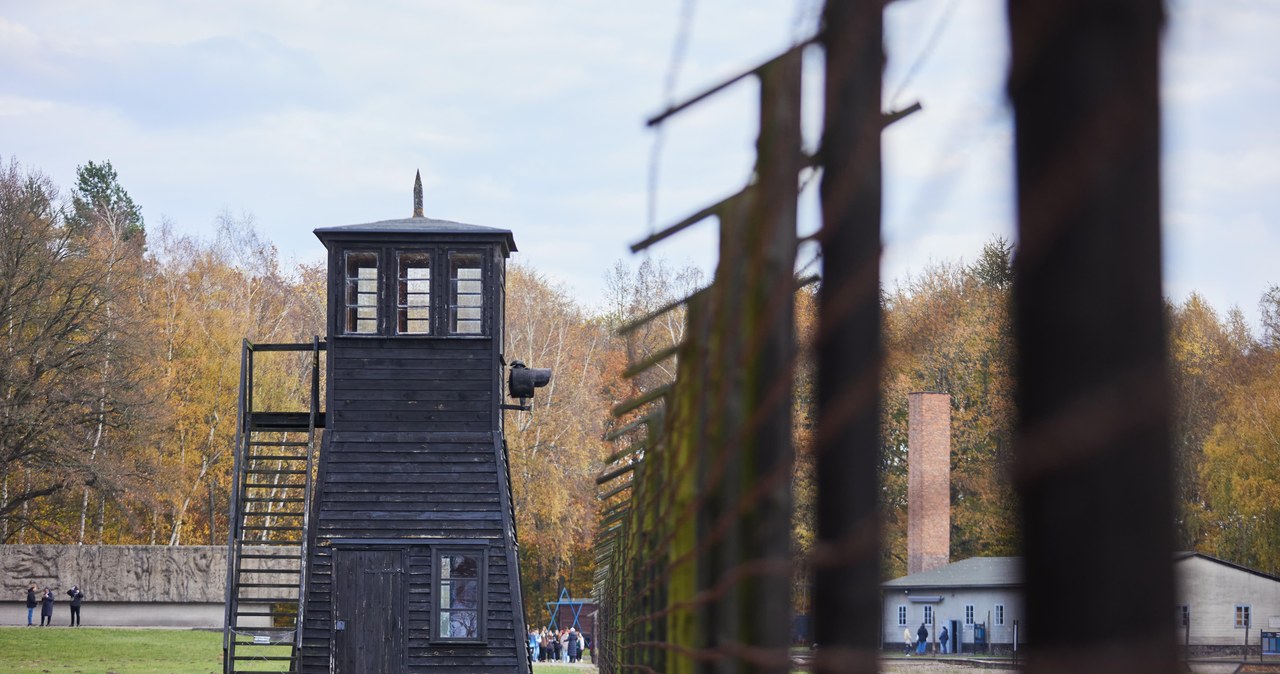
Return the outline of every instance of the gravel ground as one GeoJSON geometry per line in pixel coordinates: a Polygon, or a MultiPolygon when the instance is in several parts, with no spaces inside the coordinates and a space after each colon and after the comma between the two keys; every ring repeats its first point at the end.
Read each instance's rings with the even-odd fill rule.
{"type": "Polygon", "coordinates": [[[956,664],[922,659],[918,660],[896,659],[892,660],[883,660],[881,664],[881,671],[888,674],[905,673],[946,674],[978,674],[1000,672],[1007,674],[1013,674],[1014,670],[960,665],[956,664]]]}

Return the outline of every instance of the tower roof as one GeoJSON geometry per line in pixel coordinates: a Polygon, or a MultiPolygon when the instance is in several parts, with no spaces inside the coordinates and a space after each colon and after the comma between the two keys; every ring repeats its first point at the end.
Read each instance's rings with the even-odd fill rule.
{"type": "Polygon", "coordinates": [[[438,237],[442,240],[464,242],[503,240],[506,244],[507,252],[517,251],[511,230],[430,218],[423,216],[421,172],[415,174],[413,216],[408,218],[384,220],[357,224],[321,227],[312,231],[327,247],[329,240],[341,240],[348,241],[367,238],[376,241],[413,241],[425,236],[438,237]]]}
{"type": "Polygon", "coordinates": [[[508,251],[517,251],[511,230],[478,225],[421,217],[412,217],[346,225],[315,228],[314,233],[323,243],[332,240],[349,240],[361,238],[367,238],[379,240],[392,239],[416,239],[424,235],[441,236],[449,239],[484,240],[498,239],[506,243],[508,251]]]}

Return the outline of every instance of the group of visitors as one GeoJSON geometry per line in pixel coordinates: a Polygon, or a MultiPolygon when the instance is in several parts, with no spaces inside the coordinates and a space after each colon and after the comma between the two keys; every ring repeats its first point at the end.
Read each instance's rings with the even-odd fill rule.
{"type": "MultiPolygon", "coordinates": [[[[911,632],[908,628],[904,628],[903,634],[906,651],[906,655],[911,655],[913,651],[917,654],[924,655],[926,651],[929,634],[926,624],[923,622],[917,630],[914,644],[911,632]]],[[[947,627],[944,625],[938,635],[938,640],[940,644],[942,654],[946,654],[950,653],[949,643],[950,637],[947,627]]]]}
{"type": "MultiPolygon", "coordinates": [[[[28,611],[27,618],[27,626],[33,626],[34,611],[38,606],[41,611],[41,619],[40,626],[46,626],[52,624],[53,609],[55,598],[53,589],[47,586],[38,592],[38,586],[32,583],[27,590],[26,605],[28,611]]],[[[70,598],[70,626],[79,626],[81,606],[85,594],[74,584],[67,593],[70,598]]]]}
{"type": "Polygon", "coordinates": [[[581,662],[582,657],[589,648],[588,637],[572,627],[567,630],[555,630],[547,628],[540,630],[530,630],[528,637],[528,643],[531,660],[539,662],[555,662],[574,663],[581,662]]]}

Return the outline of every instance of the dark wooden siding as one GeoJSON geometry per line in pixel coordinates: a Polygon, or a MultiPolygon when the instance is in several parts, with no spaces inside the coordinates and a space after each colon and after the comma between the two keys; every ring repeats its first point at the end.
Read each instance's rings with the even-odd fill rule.
{"type": "MultiPolygon", "coordinates": [[[[499,366],[495,357],[493,340],[486,338],[339,338],[331,341],[329,375],[332,397],[327,417],[329,428],[346,432],[478,431],[489,432],[496,428],[497,403],[494,399],[499,366]]],[[[350,435],[351,442],[361,442],[356,436],[350,435]]]]}
{"type": "MultiPolygon", "coordinates": [[[[516,649],[523,647],[523,639],[517,639],[506,554],[502,542],[495,540],[488,548],[488,585],[486,603],[486,645],[433,644],[429,639],[432,616],[432,547],[430,543],[405,541],[409,559],[407,658],[409,670],[416,672],[492,672],[494,668],[513,669],[517,666],[516,649]]],[[[308,599],[302,668],[303,672],[329,672],[332,611],[331,599],[332,547],[319,548],[312,558],[314,574],[308,599]]]]}
{"type": "Polygon", "coordinates": [[[445,537],[474,538],[498,538],[502,532],[502,514],[499,508],[496,468],[491,435],[486,443],[449,443],[438,446],[431,443],[346,443],[339,436],[333,444],[331,459],[322,489],[324,502],[315,525],[319,536],[332,538],[445,537]]]}
{"type": "Polygon", "coordinates": [[[523,640],[512,597],[513,582],[505,533],[510,510],[504,510],[505,469],[498,420],[500,371],[494,339],[336,337],[329,342],[328,429],[323,440],[313,520],[301,672],[329,672],[332,626],[332,553],[334,546],[357,545],[363,540],[378,545],[403,546],[408,555],[406,660],[409,672],[466,672],[519,671],[523,640]],[[432,550],[450,546],[452,541],[487,543],[485,644],[436,644],[431,642],[432,550]]]}

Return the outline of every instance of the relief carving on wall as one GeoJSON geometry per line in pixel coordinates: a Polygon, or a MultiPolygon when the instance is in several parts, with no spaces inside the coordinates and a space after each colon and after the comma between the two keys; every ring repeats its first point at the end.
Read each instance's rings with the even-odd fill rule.
{"type": "Polygon", "coordinates": [[[26,588],[33,583],[42,588],[46,586],[55,588],[60,601],[65,599],[64,591],[76,584],[85,592],[86,601],[119,602],[223,602],[226,571],[226,548],[221,546],[139,546],[3,545],[0,549],[0,586],[5,600],[16,601],[25,598],[26,588]]]}

